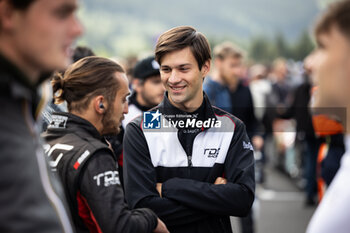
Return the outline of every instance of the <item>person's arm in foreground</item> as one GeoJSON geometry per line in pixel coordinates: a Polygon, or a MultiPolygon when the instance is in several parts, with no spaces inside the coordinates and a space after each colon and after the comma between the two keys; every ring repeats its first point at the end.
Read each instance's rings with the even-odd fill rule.
{"type": "Polygon", "coordinates": [[[156,172],[155,168],[152,163],[149,152],[146,140],[139,126],[132,122],[127,125],[124,140],[124,174],[125,194],[127,202],[132,208],[143,207],[151,208],[166,224],[168,226],[188,224],[208,217],[208,215],[202,211],[190,208],[176,201],[160,196],[156,188],[157,185],[156,172]]]}

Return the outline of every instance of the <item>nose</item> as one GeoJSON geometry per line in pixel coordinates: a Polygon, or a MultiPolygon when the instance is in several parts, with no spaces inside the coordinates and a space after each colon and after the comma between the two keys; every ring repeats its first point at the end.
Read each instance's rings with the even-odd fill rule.
{"type": "Polygon", "coordinates": [[[174,84],[181,82],[181,80],[178,75],[176,71],[174,70],[172,70],[170,76],[168,80],[169,83],[174,84]]]}
{"type": "Polygon", "coordinates": [[[124,105],[123,113],[126,114],[128,113],[128,105],[127,101],[124,105]]]}
{"type": "Polygon", "coordinates": [[[82,25],[78,18],[75,16],[73,16],[73,22],[71,24],[71,34],[73,38],[80,37],[78,36],[82,35],[84,30],[82,25]]]}

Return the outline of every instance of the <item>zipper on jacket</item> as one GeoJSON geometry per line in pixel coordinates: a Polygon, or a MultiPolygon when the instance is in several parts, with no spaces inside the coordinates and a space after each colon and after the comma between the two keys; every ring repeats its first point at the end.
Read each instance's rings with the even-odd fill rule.
{"type": "Polygon", "coordinates": [[[188,161],[188,167],[192,167],[193,166],[192,161],[192,157],[190,154],[188,157],[187,155],[188,161]]]}

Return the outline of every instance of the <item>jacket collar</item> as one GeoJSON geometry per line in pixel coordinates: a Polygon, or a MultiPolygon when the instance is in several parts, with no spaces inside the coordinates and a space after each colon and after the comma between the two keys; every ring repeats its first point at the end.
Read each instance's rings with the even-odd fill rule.
{"type": "Polygon", "coordinates": [[[0,75],[3,77],[0,82],[1,86],[6,85],[4,84],[9,83],[11,84],[15,82],[32,92],[36,92],[37,87],[45,80],[49,78],[51,76],[52,72],[48,72],[40,76],[38,82],[36,83],[32,83],[26,74],[22,71],[13,63],[0,53],[0,75]]]}
{"type": "Polygon", "coordinates": [[[48,73],[41,76],[36,84],[31,83],[26,75],[13,63],[0,53],[0,95],[17,99],[22,99],[26,100],[30,103],[30,107],[31,113],[34,119],[38,116],[34,115],[38,112],[38,105],[40,101],[40,97],[37,92],[37,88],[39,84],[43,81],[47,79],[51,76],[51,73],[48,73]]]}

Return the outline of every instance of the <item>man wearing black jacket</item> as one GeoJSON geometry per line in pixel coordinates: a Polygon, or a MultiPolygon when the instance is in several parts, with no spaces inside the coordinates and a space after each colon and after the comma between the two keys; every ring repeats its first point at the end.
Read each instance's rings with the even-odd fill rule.
{"type": "Polygon", "coordinates": [[[42,105],[37,93],[37,88],[44,80],[49,78],[51,71],[58,69],[64,69],[69,60],[67,51],[76,37],[82,33],[82,28],[75,15],[77,4],[77,0],[1,0],[0,5],[0,104],[1,108],[0,125],[0,232],[20,233],[25,232],[48,233],[72,233],[73,231],[65,203],[61,185],[52,175],[48,169],[46,158],[39,139],[36,121],[42,105]]]}
{"type": "Polygon", "coordinates": [[[52,115],[53,120],[48,127],[48,131],[42,135],[46,141],[45,151],[52,160],[50,164],[53,171],[57,172],[63,183],[77,232],[118,232],[122,233],[145,232],[168,232],[165,226],[150,209],[141,209],[129,210],[125,202],[123,191],[121,187],[114,153],[102,135],[118,133],[124,114],[128,112],[128,105],[125,98],[129,95],[128,81],[123,68],[118,64],[108,59],[92,56],[80,60],[69,67],[65,72],[64,77],[58,75],[54,77],[52,84],[56,103],[67,101],[69,113],[56,113],[52,115]]]}
{"type": "Polygon", "coordinates": [[[210,70],[210,49],[207,39],[192,27],[177,27],[166,32],[160,36],[156,48],[156,59],[160,65],[161,78],[166,90],[163,102],[150,112],[146,112],[140,117],[129,123],[126,128],[124,140],[124,180],[127,203],[132,207],[147,207],[153,209],[173,233],[180,233],[232,232],[229,216],[247,216],[253,202],[255,189],[253,148],[246,133],[244,124],[237,118],[232,115],[212,106],[202,88],[203,79],[210,70]]]}

